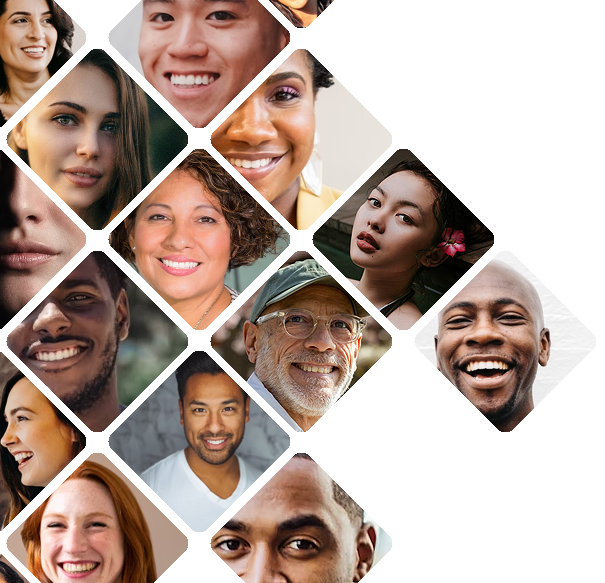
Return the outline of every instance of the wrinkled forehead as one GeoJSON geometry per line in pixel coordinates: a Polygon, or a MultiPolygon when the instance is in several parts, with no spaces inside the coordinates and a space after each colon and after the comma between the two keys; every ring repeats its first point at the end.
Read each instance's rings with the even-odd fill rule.
{"type": "Polygon", "coordinates": [[[307,309],[314,312],[319,313],[319,311],[332,314],[354,314],[354,310],[352,302],[345,292],[338,288],[332,286],[320,284],[311,284],[283,299],[268,306],[263,312],[263,314],[270,313],[275,311],[293,308],[307,309]]]}
{"type": "Polygon", "coordinates": [[[524,276],[504,263],[494,261],[487,266],[439,313],[439,326],[441,326],[444,316],[454,308],[465,306],[470,308],[488,307],[496,305],[501,305],[505,302],[514,303],[521,307],[532,317],[539,327],[543,328],[543,313],[540,298],[535,288],[524,276]]]}

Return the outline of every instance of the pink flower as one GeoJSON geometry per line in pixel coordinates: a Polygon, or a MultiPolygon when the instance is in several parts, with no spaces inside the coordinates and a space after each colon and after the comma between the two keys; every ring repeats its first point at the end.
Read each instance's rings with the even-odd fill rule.
{"type": "Polygon", "coordinates": [[[464,234],[462,230],[454,230],[451,228],[446,228],[442,234],[443,241],[437,245],[439,248],[443,248],[446,254],[452,257],[458,252],[463,252],[467,249],[464,243],[464,234]]]}

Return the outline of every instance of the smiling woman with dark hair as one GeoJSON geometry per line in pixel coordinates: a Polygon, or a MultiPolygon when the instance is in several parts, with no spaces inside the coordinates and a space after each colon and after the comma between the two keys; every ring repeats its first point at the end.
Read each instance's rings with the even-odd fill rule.
{"type": "Polygon", "coordinates": [[[2,62],[0,69],[0,127],[72,56],[71,49],[74,26],[70,17],[52,0],[0,0],[0,58],[2,62]]]}

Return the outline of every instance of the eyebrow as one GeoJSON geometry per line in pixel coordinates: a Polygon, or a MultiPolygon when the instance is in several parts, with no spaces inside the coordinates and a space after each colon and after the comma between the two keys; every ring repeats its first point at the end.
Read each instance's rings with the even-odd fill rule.
{"type": "MultiPolygon", "coordinates": [[[[179,4],[179,0],[143,0],[143,6],[154,4],[162,4],[177,5],[179,4]]],[[[248,0],[197,0],[197,4],[206,3],[219,2],[223,2],[237,4],[246,5],[248,0]]]]}
{"type": "MultiPolygon", "coordinates": [[[[83,114],[87,114],[87,109],[83,106],[79,104],[73,102],[65,101],[59,101],[61,102],[56,102],[49,105],[48,107],[56,107],[54,106],[68,107],[77,111],[83,114]]],[[[117,112],[108,112],[105,116],[105,118],[119,118],[120,114],[117,112]]]]}
{"type": "Polygon", "coordinates": [[[245,533],[249,532],[249,526],[244,523],[240,521],[234,520],[229,520],[222,528],[236,532],[245,533]]]}
{"type": "MultiPolygon", "coordinates": [[[[502,298],[497,298],[491,302],[494,305],[501,306],[514,305],[524,310],[525,311],[529,312],[528,308],[524,305],[518,301],[514,299],[505,297],[500,297],[502,298]]],[[[476,305],[474,302],[464,301],[459,301],[449,306],[444,310],[443,315],[453,310],[460,309],[470,309],[476,307],[476,305]]]]}
{"type": "MultiPolygon", "coordinates": [[[[194,400],[193,400],[189,402],[189,406],[195,405],[200,406],[208,406],[208,404],[202,401],[194,400]]],[[[238,404],[238,400],[233,398],[234,399],[229,399],[225,400],[220,403],[221,405],[225,405],[234,403],[238,404]]]]}
{"type": "MultiPolygon", "coordinates": [[[[22,11],[18,11],[13,13],[7,18],[11,18],[16,15],[20,15],[31,16],[32,14],[33,13],[22,11]]],[[[48,15],[52,15],[51,11],[47,11],[43,13],[42,12],[42,16],[48,15]]]]}
{"type": "Polygon", "coordinates": [[[77,279],[65,280],[59,287],[70,289],[81,286],[87,286],[92,287],[96,289],[100,289],[96,282],[90,279],[86,278],[84,279],[77,279]]]}
{"type": "MultiPolygon", "coordinates": [[[[86,518],[96,517],[101,516],[113,520],[115,520],[114,516],[105,512],[100,511],[97,511],[86,514],[86,518]]],[[[67,518],[67,515],[60,513],[51,513],[43,515],[43,519],[54,518],[67,518]]]]}
{"type": "MultiPolygon", "coordinates": [[[[150,203],[141,210],[146,211],[152,207],[159,207],[164,208],[168,210],[172,210],[172,207],[170,205],[163,203],[150,203]]],[[[213,205],[209,204],[202,204],[195,206],[193,210],[203,209],[206,208],[214,210],[222,214],[222,210],[213,205]]]]}
{"type": "Polygon", "coordinates": [[[307,514],[294,517],[283,522],[279,526],[279,530],[292,531],[307,527],[313,527],[322,529],[332,534],[331,530],[323,519],[313,514],[307,514]]]}
{"type": "Polygon", "coordinates": [[[27,407],[23,406],[19,406],[11,410],[9,413],[10,416],[14,416],[17,412],[22,411],[26,411],[35,414],[35,411],[27,407]]]}
{"type": "MultiPolygon", "coordinates": [[[[409,206],[415,208],[419,211],[422,216],[424,216],[424,211],[418,204],[406,199],[400,199],[397,204],[397,206],[409,206]]],[[[375,190],[379,191],[383,196],[388,197],[387,193],[379,186],[376,186],[375,190]]]]}
{"type": "Polygon", "coordinates": [[[272,75],[265,81],[265,85],[269,85],[280,82],[288,80],[293,78],[301,81],[306,88],[307,84],[303,76],[296,72],[292,71],[288,71],[286,72],[276,73],[272,75]]]}

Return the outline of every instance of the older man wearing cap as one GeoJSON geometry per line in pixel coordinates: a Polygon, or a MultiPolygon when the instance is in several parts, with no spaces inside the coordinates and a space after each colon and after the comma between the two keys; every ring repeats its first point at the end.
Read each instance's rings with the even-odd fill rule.
{"type": "Polygon", "coordinates": [[[310,259],[291,264],[277,271],[267,282],[253,305],[251,316],[244,326],[244,340],[249,360],[255,364],[255,371],[247,382],[297,431],[308,431],[347,389],[352,379],[361,342],[361,333],[367,322],[361,318],[368,313],[315,261],[310,259]]]}

